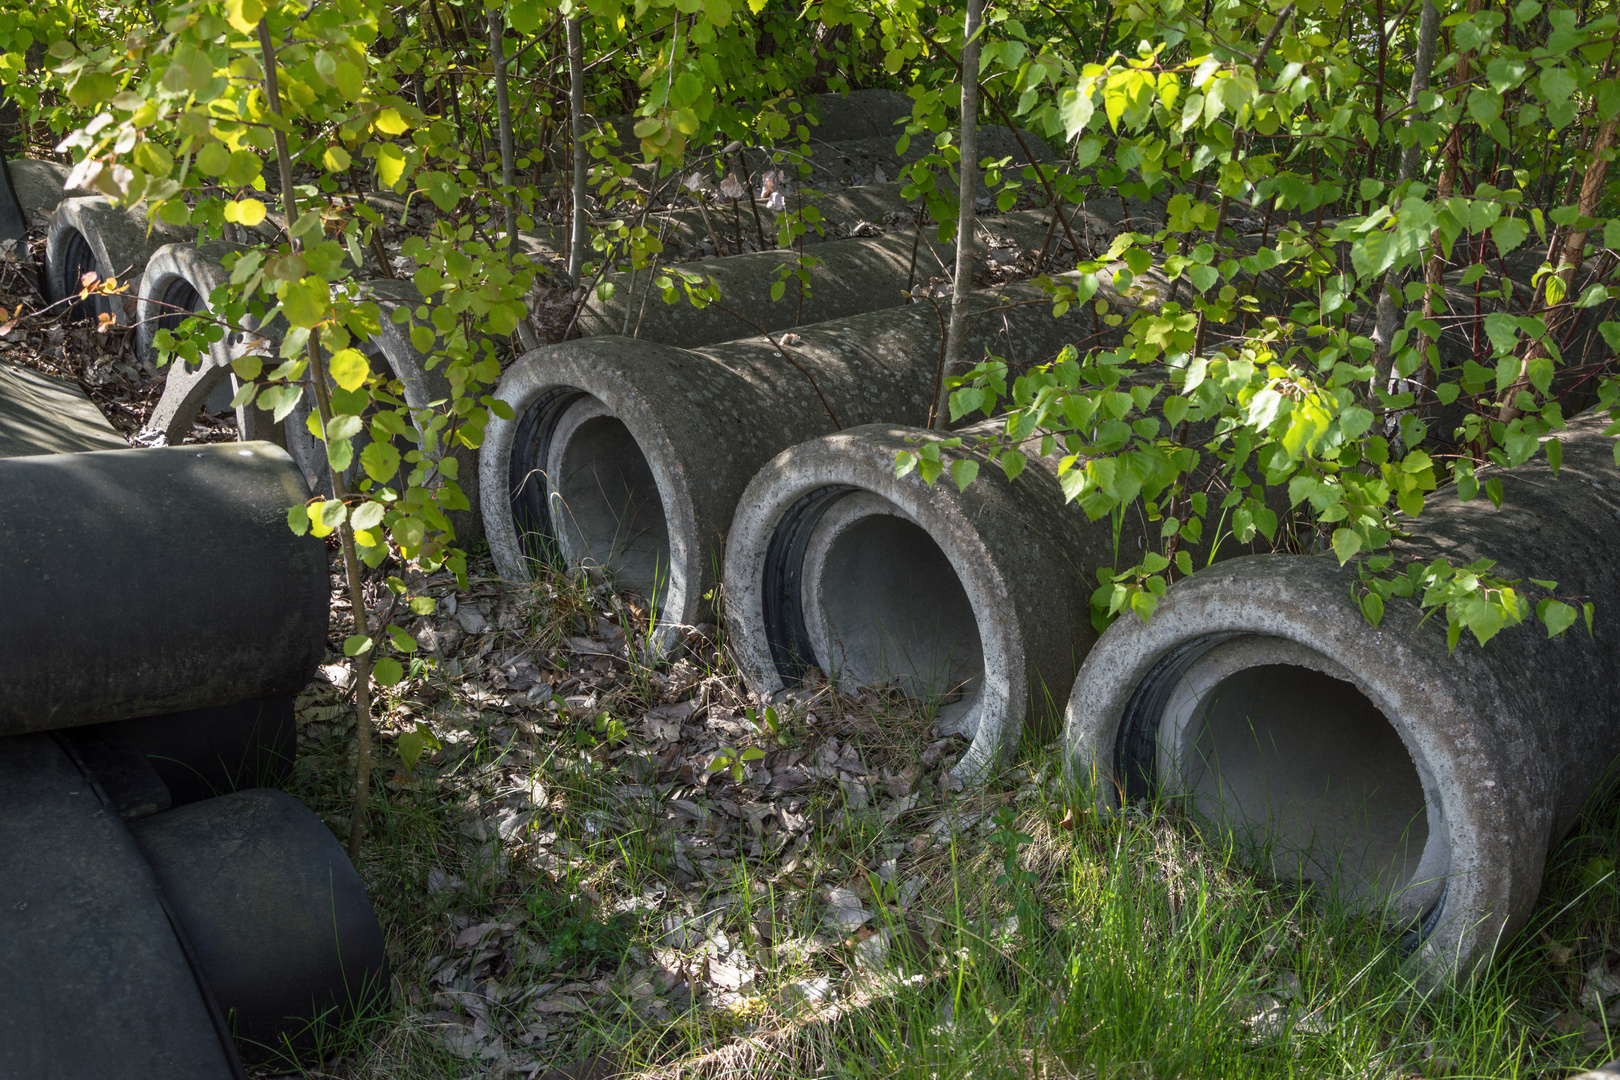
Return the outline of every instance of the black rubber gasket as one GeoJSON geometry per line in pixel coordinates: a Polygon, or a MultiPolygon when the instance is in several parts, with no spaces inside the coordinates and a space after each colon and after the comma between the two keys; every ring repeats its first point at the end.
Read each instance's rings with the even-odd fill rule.
{"type": "Polygon", "coordinates": [[[184,319],[198,312],[203,306],[202,298],[191,282],[184,277],[175,276],[166,286],[160,300],[160,316],[155,320],[154,331],[166,329],[173,333],[184,319]]]}
{"type": "Polygon", "coordinates": [[[793,503],[779,519],[767,548],[762,585],[762,603],[766,640],[778,675],[787,687],[800,687],[805,671],[816,663],[806,624],[802,596],[803,564],[809,539],[822,516],[834,502],[860,489],[846,485],[830,485],[812,490],[793,503]]]}
{"type": "Polygon", "coordinates": [[[532,559],[548,564],[556,564],[560,559],[560,551],[549,509],[549,489],[544,470],[559,419],[567,407],[587,394],[575,388],[561,387],[543,392],[522,415],[516,427],[509,457],[509,497],[514,523],[518,533],[520,551],[532,559]]]}
{"type": "MultiPolygon", "coordinates": [[[[85,274],[93,272],[99,276],[100,268],[94,253],[83,233],[78,230],[73,230],[64,247],[58,282],[59,296],[64,299],[77,296],[82,288],[82,279],[85,274]]],[[[93,318],[95,310],[95,300],[75,300],[68,306],[67,317],[70,322],[93,318]]]]}

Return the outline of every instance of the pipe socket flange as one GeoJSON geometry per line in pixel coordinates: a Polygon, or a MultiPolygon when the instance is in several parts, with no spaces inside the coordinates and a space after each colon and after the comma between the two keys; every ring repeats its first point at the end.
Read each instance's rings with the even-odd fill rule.
{"type": "Polygon", "coordinates": [[[701,580],[694,514],[686,470],[679,467],[680,455],[665,433],[661,412],[642,396],[633,382],[610,377],[607,364],[594,363],[593,354],[616,357],[628,350],[643,358],[684,355],[667,347],[615,338],[597,338],[526,355],[504,375],[496,394],[512,408],[513,419],[490,418],[479,460],[485,534],[498,568],[507,578],[533,578],[543,567],[590,566],[616,578],[621,585],[650,599],[661,618],[653,636],[655,649],[666,652],[678,627],[695,621],[701,580]]]}
{"type": "MultiPolygon", "coordinates": [[[[379,330],[355,346],[366,354],[374,371],[384,371],[401,384],[401,398],[413,413],[422,445],[402,440],[396,445],[401,455],[426,445],[428,421],[424,419],[430,413],[446,409],[452,389],[444,374],[444,362],[432,363],[429,355],[417,349],[412,340],[412,327],[425,327],[438,341],[439,335],[425,315],[427,304],[412,282],[382,278],[360,284],[354,300],[375,302],[380,310],[379,330]]],[[[466,548],[483,536],[479,512],[477,454],[465,447],[445,448],[443,428],[432,434],[433,448],[424,451],[424,457],[438,461],[455,460],[455,481],[468,502],[450,509],[448,516],[455,530],[455,543],[466,548]]],[[[310,433],[309,420],[316,407],[307,390],[285,419],[284,432],[287,448],[314,492],[330,496],[331,484],[325,444],[310,433]]],[[[352,483],[360,473],[359,459],[367,436],[361,436],[354,447],[354,459],[344,477],[352,483]]],[[[401,475],[409,473],[413,465],[401,460],[401,475]]]]}

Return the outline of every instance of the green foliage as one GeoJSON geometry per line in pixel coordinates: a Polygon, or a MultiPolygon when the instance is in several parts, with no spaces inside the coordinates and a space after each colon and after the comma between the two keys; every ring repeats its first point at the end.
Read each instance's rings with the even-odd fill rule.
{"type": "Polygon", "coordinates": [[[537,933],[543,936],[553,963],[561,970],[587,971],[599,965],[615,966],[622,960],[632,940],[633,922],[628,916],[618,916],[606,921],[597,920],[588,914],[589,908],[583,897],[542,891],[533,893],[527,898],[526,905],[537,933]]]}

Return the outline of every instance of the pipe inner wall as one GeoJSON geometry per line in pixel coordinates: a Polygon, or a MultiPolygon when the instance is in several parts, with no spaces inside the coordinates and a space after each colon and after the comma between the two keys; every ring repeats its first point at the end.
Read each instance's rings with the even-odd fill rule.
{"type": "Polygon", "coordinates": [[[827,506],[810,534],[800,569],[805,627],[815,662],[832,681],[847,688],[892,685],[936,712],[945,730],[973,731],[984,674],[983,650],[973,606],[951,563],[934,539],[900,507],[870,492],[851,492],[827,506]]]}
{"type": "Polygon", "coordinates": [[[568,565],[599,568],[624,586],[661,606],[671,575],[669,529],[662,496],[648,460],[626,425],[597,398],[582,393],[563,408],[545,448],[543,475],[547,485],[548,506],[559,554],[568,565]]]}
{"type": "Polygon", "coordinates": [[[1280,638],[1241,634],[1183,655],[1145,678],[1128,711],[1125,770],[1144,778],[1150,770],[1163,794],[1183,797],[1199,816],[1235,838],[1251,864],[1268,865],[1277,876],[1307,880],[1354,908],[1371,909],[1388,903],[1392,920],[1417,920],[1439,900],[1450,858],[1443,804],[1433,777],[1408,748],[1396,726],[1340,666],[1315,651],[1280,638]]]}

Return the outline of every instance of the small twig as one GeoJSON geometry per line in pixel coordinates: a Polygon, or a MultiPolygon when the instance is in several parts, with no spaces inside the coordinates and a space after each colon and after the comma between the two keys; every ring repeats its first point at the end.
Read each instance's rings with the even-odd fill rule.
{"type": "Polygon", "coordinates": [[[822,391],[811,372],[790,355],[778,339],[753,320],[717,301],[709,300],[710,304],[729,314],[753,328],[769,341],[783,359],[805,376],[837,430],[842,430],[843,426],[839,420],[832,406],[822,391]]]}

